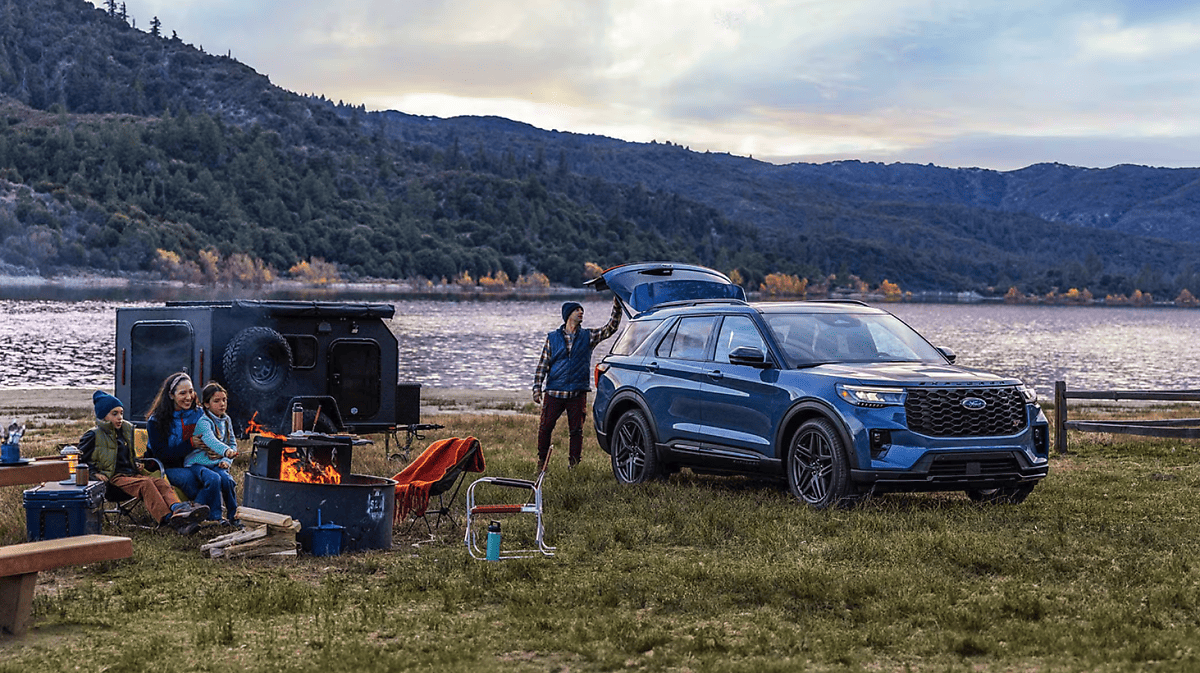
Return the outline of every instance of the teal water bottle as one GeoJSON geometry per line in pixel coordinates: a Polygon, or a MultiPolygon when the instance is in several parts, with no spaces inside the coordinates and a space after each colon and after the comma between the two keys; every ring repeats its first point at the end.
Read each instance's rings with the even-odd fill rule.
{"type": "Polygon", "coordinates": [[[500,557],[501,535],[501,529],[500,522],[494,520],[489,523],[488,528],[486,555],[486,560],[491,561],[498,561],[500,557]]]}

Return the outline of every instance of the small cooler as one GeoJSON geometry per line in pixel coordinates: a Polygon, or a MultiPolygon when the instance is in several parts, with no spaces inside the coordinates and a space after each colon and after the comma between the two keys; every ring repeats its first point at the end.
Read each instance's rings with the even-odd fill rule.
{"type": "Polygon", "coordinates": [[[62,484],[54,480],[24,491],[23,503],[26,511],[28,541],[34,541],[100,533],[103,514],[103,498],[105,483],[96,479],[84,486],[62,484]]]}

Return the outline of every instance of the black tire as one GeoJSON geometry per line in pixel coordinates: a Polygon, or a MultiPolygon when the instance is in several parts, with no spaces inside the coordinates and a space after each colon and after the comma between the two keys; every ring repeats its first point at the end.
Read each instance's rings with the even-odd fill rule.
{"type": "Polygon", "coordinates": [[[827,419],[817,418],[805,422],[792,437],[787,451],[785,468],[789,489],[792,495],[815,509],[824,509],[834,506],[843,506],[853,503],[847,455],[840,435],[827,419]]]}
{"type": "Polygon", "coordinates": [[[1030,483],[987,489],[967,489],[966,494],[972,501],[989,504],[1021,504],[1033,490],[1035,484],[1030,483]]]}
{"type": "Polygon", "coordinates": [[[293,362],[291,349],[283,336],[272,328],[256,326],[246,328],[237,333],[226,347],[222,361],[226,386],[230,392],[231,400],[241,408],[255,410],[274,410],[281,404],[282,394],[288,384],[293,362]]]}
{"type": "Polygon", "coordinates": [[[651,428],[643,413],[639,410],[630,410],[621,415],[614,428],[610,454],[613,473],[618,482],[624,484],[636,484],[648,482],[659,477],[660,471],[651,428]]]}

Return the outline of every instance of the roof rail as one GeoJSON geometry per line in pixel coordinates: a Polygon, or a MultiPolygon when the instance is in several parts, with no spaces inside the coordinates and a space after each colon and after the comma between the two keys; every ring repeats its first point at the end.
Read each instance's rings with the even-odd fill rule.
{"type": "Polygon", "coordinates": [[[870,305],[864,301],[856,299],[814,299],[805,301],[811,303],[841,303],[854,304],[871,307],[870,305]]]}
{"type": "Polygon", "coordinates": [[[696,299],[678,300],[655,305],[651,310],[655,310],[663,308],[687,306],[693,306],[705,304],[729,304],[743,306],[749,306],[748,302],[744,300],[733,298],[706,298],[702,299],[696,299]]]}

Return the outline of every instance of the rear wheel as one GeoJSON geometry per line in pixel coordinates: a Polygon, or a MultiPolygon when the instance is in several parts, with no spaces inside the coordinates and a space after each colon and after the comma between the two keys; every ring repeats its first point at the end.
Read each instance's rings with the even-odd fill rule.
{"type": "Polygon", "coordinates": [[[619,419],[614,429],[610,454],[613,473],[619,483],[628,484],[643,483],[657,478],[660,472],[651,429],[643,413],[638,410],[631,410],[624,413],[619,419]]]}
{"type": "Polygon", "coordinates": [[[966,494],[972,501],[991,504],[1021,504],[1033,490],[1035,484],[1027,483],[988,489],[967,489],[966,494]]]}
{"type": "Polygon", "coordinates": [[[790,492],[796,497],[816,509],[824,509],[837,505],[850,504],[852,493],[847,456],[840,436],[828,420],[817,418],[805,422],[792,437],[786,457],[786,473],[790,492]]]}

